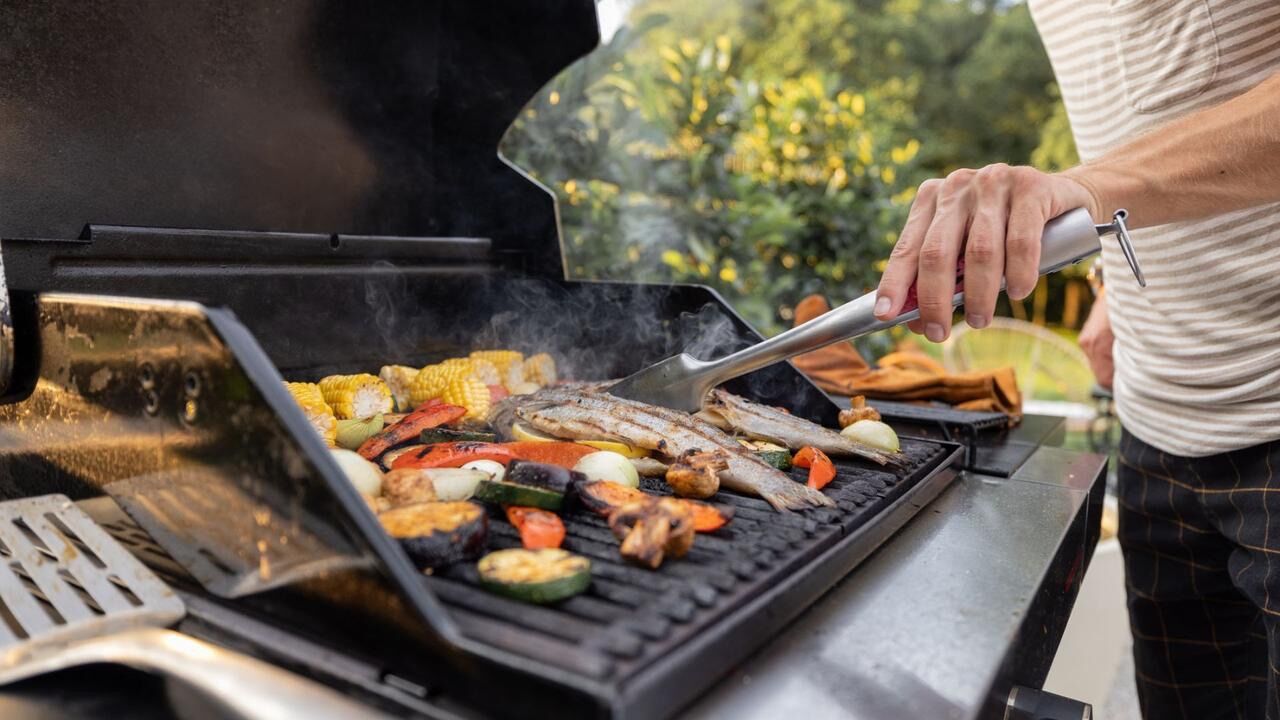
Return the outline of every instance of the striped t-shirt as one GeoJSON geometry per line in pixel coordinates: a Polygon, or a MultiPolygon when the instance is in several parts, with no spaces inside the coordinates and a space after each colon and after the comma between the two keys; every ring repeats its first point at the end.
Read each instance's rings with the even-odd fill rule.
{"type": "MultiPolygon", "coordinates": [[[[1116,339],[1114,347],[1117,411],[1126,428],[1141,440],[1177,456],[1203,456],[1241,448],[1280,438],[1280,205],[1270,205],[1201,221],[1164,225],[1133,232],[1134,245],[1149,286],[1140,290],[1114,241],[1104,241],[1103,259],[1110,317],[1116,339]]],[[[1280,69],[1280,0],[1030,0],[1031,10],[1055,70],[1081,158],[1086,162],[1135,136],[1191,112],[1219,104],[1254,87],[1280,69]]]]}

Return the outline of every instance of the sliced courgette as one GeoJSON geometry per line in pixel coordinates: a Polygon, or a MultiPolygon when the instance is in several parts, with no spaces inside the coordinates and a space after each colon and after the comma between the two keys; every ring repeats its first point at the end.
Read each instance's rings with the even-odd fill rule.
{"type": "Polygon", "coordinates": [[[787,471],[791,469],[792,465],[792,454],[787,450],[764,450],[755,452],[756,456],[763,460],[768,464],[781,471],[787,471]]]}
{"type": "Polygon", "coordinates": [[[514,548],[492,552],[481,559],[478,565],[480,584],[489,591],[525,602],[536,603],[551,603],[582,593],[590,584],[591,570],[590,560],[561,549],[552,548],[533,550],[514,548]]]}
{"type": "Polygon", "coordinates": [[[451,429],[449,428],[438,427],[423,430],[420,435],[420,442],[426,445],[449,442],[495,442],[496,436],[492,433],[451,429]]]}
{"type": "Polygon", "coordinates": [[[474,498],[481,501],[501,505],[513,505],[535,507],[550,510],[559,510],[563,504],[564,494],[546,488],[523,485],[504,481],[484,480],[477,487],[474,498]]]}
{"type": "Polygon", "coordinates": [[[457,502],[428,502],[402,506],[379,514],[378,518],[385,531],[397,540],[419,567],[438,567],[478,557],[485,547],[488,527],[488,517],[483,507],[474,503],[461,501],[457,502]]]}

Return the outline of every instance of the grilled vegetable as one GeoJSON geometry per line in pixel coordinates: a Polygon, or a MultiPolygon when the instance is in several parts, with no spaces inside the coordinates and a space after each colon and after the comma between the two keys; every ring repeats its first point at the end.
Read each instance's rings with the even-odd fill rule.
{"type": "Polygon", "coordinates": [[[415,406],[433,399],[442,397],[448,386],[455,380],[469,378],[477,380],[486,385],[500,382],[500,376],[491,362],[480,362],[467,358],[453,358],[436,364],[427,366],[418,372],[410,384],[409,390],[410,402],[415,406]]]}
{"type": "Polygon", "coordinates": [[[843,429],[841,434],[853,441],[889,452],[898,452],[900,448],[900,442],[894,430],[888,425],[878,420],[864,419],[857,421],[843,429]]]}
{"type": "Polygon", "coordinates": [[[419,436],[420,442],[426,445],[449,442],[491,442],[495,441],[495,435],[491,433],[472,431],[456,430],[448,428],[438,427],[425,430],[419,436]]]}
{"type": "MultiPolygon", "coordinates": [[[[648,451],[610,440],[577,440],[575,443],[600,450],[614,452],[628,458],[648,457],[648,451]]],[[[564,442],[562,438],[557,438],[534,429],[525,423],[516,422],[511,424],[511,435],[516,441],[531,442],[564,442]]]]}
{"type": "Polygon", "coordinates": [[[366,418],[376,414],[391,412],[393,402],[390,390],[379,378],[369,374],[358,374],[354,375],[335,375],[321,379],[318,384],[326,402],[333,410],[337,419],[366,418]]]}
{"type": "Polygon", "coordinates": [[[510,393],[502,384],[488,384],[487,386],[490,396],[491,405],[501,401],[510,395],[510,393]]]}
{"type": "Polygon", "coordinates": [[[754,453],[760,458],[770,465],[785,472],[791,469],[792,465],[792,456],[790,452],[785,450],[762,450],[754,453]]]}
{"type": "Polygon", "coordinates": [[[872,420],[879,421],[881,417],[880,413],[873,407],[867,406],[865,397],[860,395],[850,398],[851,405],[850,409],[840,411],[838,415],[838,421],[841,428],[845,428],[861,420],[872,420]]]}
{"type": "Polygon", "coordinates": [[[477,460],[491,460],[505,465],[515,458],[511,450],[505,443],[456,442],[454,443],[440,443],[421,447],[419,451],[400,455],[391,465],[393,468],[408,467],[458,467],[477,460]]]}
{"type": "Polygon", "coordinates": [[[459,468],[433,468],[420,471],[427,473],[433,484],[439,500],[444,501],[455,501],[469,499],[474,496],[480,482],[489,479],[489,475],[485,471],[459,468]]]}
{"type": "Polygon", "coordinates": [[[571,442],[513,442],[503,444],[509,448],[515,458],[559,466],[566,469],[571,469],[584,457],[596,451],[592,448],[571,442]]]}
{"type": "Polygon", "coordinates": [[[560,549],[548,548],[536,550],[516,549],[499,550],[485,556],[478,564],[480,584],[489,591],[525,602],[536,603],[550,603],[569,598],[584,591],[590,584],[591,568],[589,560],[560,549]]]}
{"type": "Polygon", "coordinates": [[[430,429],[462,418],[466,412],[465,408],[458,406],[436,402],[427,404],[407,415],[399,422],[382,430],[360,445],[358,452],[367,459],[377,458],[385,452],[398,445],[416,440],[424,430],[430,429]]]}
{"type": "Polygon", "coordinates": [[[487,361],[493,364],[501,374],[505,375],[509,368],[513,364],[522,364],[524,360],[523,354],[519,352],[510,350],[484,350],[482,351],[474,351],[469,354],[468,358],[487,361]]]}
{"type": "Polygon", "coordinates": [[[528,381],[514,385],[509,390],[510,395],[525,395],[534,393],[541,389],[541,387],[535,383],[527,382],[528,381]]]}
{"type": "Polygon", "coordinates": [[[514,460],[508,465],[506,480],[513,483],[547,489],[566,495],[573,483],[583,481],[583,475],[556,465],[522,460],[514,460]]]}
{"type": "Polygon", "coordinates": [[[507,469],[503,464],[492,460],[476,460],[462,465],[462,469],[478,470],[487,474],[488,479],[497,480],[504,480],[507,469]]]}
{"type": "Polygon", "coordinates": [[[339,448],[332,448],[331,453],[338,464],[352,484],[361,494],[375,497],[380,494],[383,482],[383,474],[377,466],[352,451],[339,448]]]}
{"type": "Polygon", "coordinates": [[[434,502],[403,506],[381,513],[379,519],[385,531],[398,540],[409,555],[421,567],[439,567],[477,557],[484,549],[488,527],[487,515],[483,508],[471,502],[434,502]]]}
{"type": "MultiPolygon", "coordinates": [[[[632,503],[654,501],[658,498],[636,489],[608,482],[596,481],[575,483],[574,491],[577,498],[586,508],[600,515],[607,517],[618,508],[632,503]]],[[[695,531],[700,532],[713,532],[730,522],[733,516],[732,507],[715,505],[695,500],[678,499],[693,512],[695,531]]]]}
{"type": "Polygon", "coordinates": [[[801,449],[793,459],[793,463],[798,467],[809,469],[807,485],[818,491],[836,477],[836,467],[823,451],[814,447],[809,446],[801,449]]]}
{"type": "Polygon", "coordinates": [[[460,360],[460,362],[470,361],[470,372],[468,376],[481,382],[487,386],[501,385],[502,376],[497,367],[491,361],[479,359],[460,360]]]}
{"type": "Polygon", "coordinates": [[[331,446],[335,444],[336,422],[332,409],[328,406],[318,385],[313,383],[286,382],[285,386],[303,411],[309,422],[324,439],[327,444],[331,446]]]}
{"type": "Polygon", "coordinates": [[[441,399],[446,403],[465,407],[467,411],[464,419],[474,421],[482,421],[487,417],[491,404],[488,386],[480,380],[473,377],[465,377],[453,380],[448,383],[441,394],[441,399]]]}
{"type": "Polygon", "coordinates": [[[426,470],[414,469],[402,469],[390,471],[384,475],[382,486],[382,495],[392,508],[407,505],[438,501],[434,483],[426,470]]]}
{"type": "Polygon", "coordinates": [[[403,455],[413,453],[420,453],[426,450],[427,446],[415,444],[413,445],[406,445],[387,451],[378,458],[379,465],[386,471],[392,471],[395,460],[403,455]]]}
{"type": "Polygon", "coordinates": [[[718,491],[720,484],[718,473],[727,469],[728,463],[724,454],[720,452],[704,452],[694,449],[690,449],[680,456],[669,468],[665,477],[667,483],[678,496],[702,499],[710,497],[718,491]]]}
{"type": "Polygon", "coordinates": [[[557,380],[557,368],[554,360],[548,353],[540,353],[527,358],[523,364],[523,373],[525,381],[545,387],[554,384],[557,380]]]}
{"type": "Polygon", "coordinates": [[[519,531],[523,547],[527,549],[560,548],[566,535],[564,524],[558,516],[542,509],[516,506],[508,506],[505,511],[509,522],[519,531]]]}
{"type": "Polygon", "coordinates": [[[669,466],[665,463],[652,457],[646,457],[642,458],[629,458],[629,460],[636,469],[639,476],[644,477],[664,477],[669,466]]]}
{"type": "Polygon", "coordinates": [[[512,505],[534,507],[549,510],[558,510],[563,506],[564,493],[541,487],[518,484],[513,482],[494,480],[482,480],[478,485],[474,496],[476,500],[499,505],[512,505]]]}
{"type": "Polygon", "coordinates": [[[382,430],[384,423],[384,417],[381,413],[366,419],[346,419],[337,421],[335,441],[338,446],[350,450],[356,450],[370,437],[382,430]]]}
{"type": "Polygon", "coordinates": [[[392,395],[396,410],[407,411],[411,409],[410,400],[410,390],[412,382],[420,369],[402,365],[388,365],[381,368],[379,372],[379,378],[386,384],[392,395]]]}
{"type": "Polygon", "coordinates": [[[666,557],[683,557],[692,546],[694,533],[693,513],[687,505],[673,498],[662,499],[630,503],[615,510],[609,517],[609,525],[615,536],[622,540],[620,549],[623,557],[637,564],[654,569],[658,568],[666,557]]]}
{"type": "Polygon", "coordinates": [[[609,481],[632,487],[639,487],[639,474],[628,458],[618,453],[609,451],[597,451],[584,456],[574,465],[574,470],[584,475],[591,480],[609,481]]]}

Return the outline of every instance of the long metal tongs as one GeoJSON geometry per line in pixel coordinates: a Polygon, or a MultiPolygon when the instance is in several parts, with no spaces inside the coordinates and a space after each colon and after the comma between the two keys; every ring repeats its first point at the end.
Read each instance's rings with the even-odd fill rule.
{"type": "MultiPolygon", "coordinates": [[[[827,345],[906,323],[919,317],[913,286],[911,296],[903,312],[893,320],[883,321],[873,316],[876,292],[868,293],[804,324],[720,359],[705,362],[683,352],[638,372],[609,387],[608,392],[620,397],[688,412],[698,412],[707,393],[716,386],[733,378],[827,345]]],[[[1124,255],[1140,286],[1147,284],[1133,249],[1126,224],[1127,211],[1117,210],[1110,224],[1095,225],[1086,209],[1078,208],[1055,218],[1046,224],[1043,234],[1039,273],[1045,276],[1099,252],[1101,236],[1114,234],[1124,255]]],[[[964,296],[961,283],[953,298],[953,306],[962,305],[964,296]]],[[[963,280],[962,270],[956,279],[963,280]]]]}

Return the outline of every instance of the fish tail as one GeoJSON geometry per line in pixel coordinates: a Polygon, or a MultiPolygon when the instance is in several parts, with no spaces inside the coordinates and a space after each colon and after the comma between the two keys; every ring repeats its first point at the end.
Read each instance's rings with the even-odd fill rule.
{"type": "Polygon", "coordinates": [[[780,511],[800,510],[815,507],[836,505],[833,500],[820,492],[800,483],[789,482],[772,485],[760,492],[761,497],[776,509],[780,511]]]}

